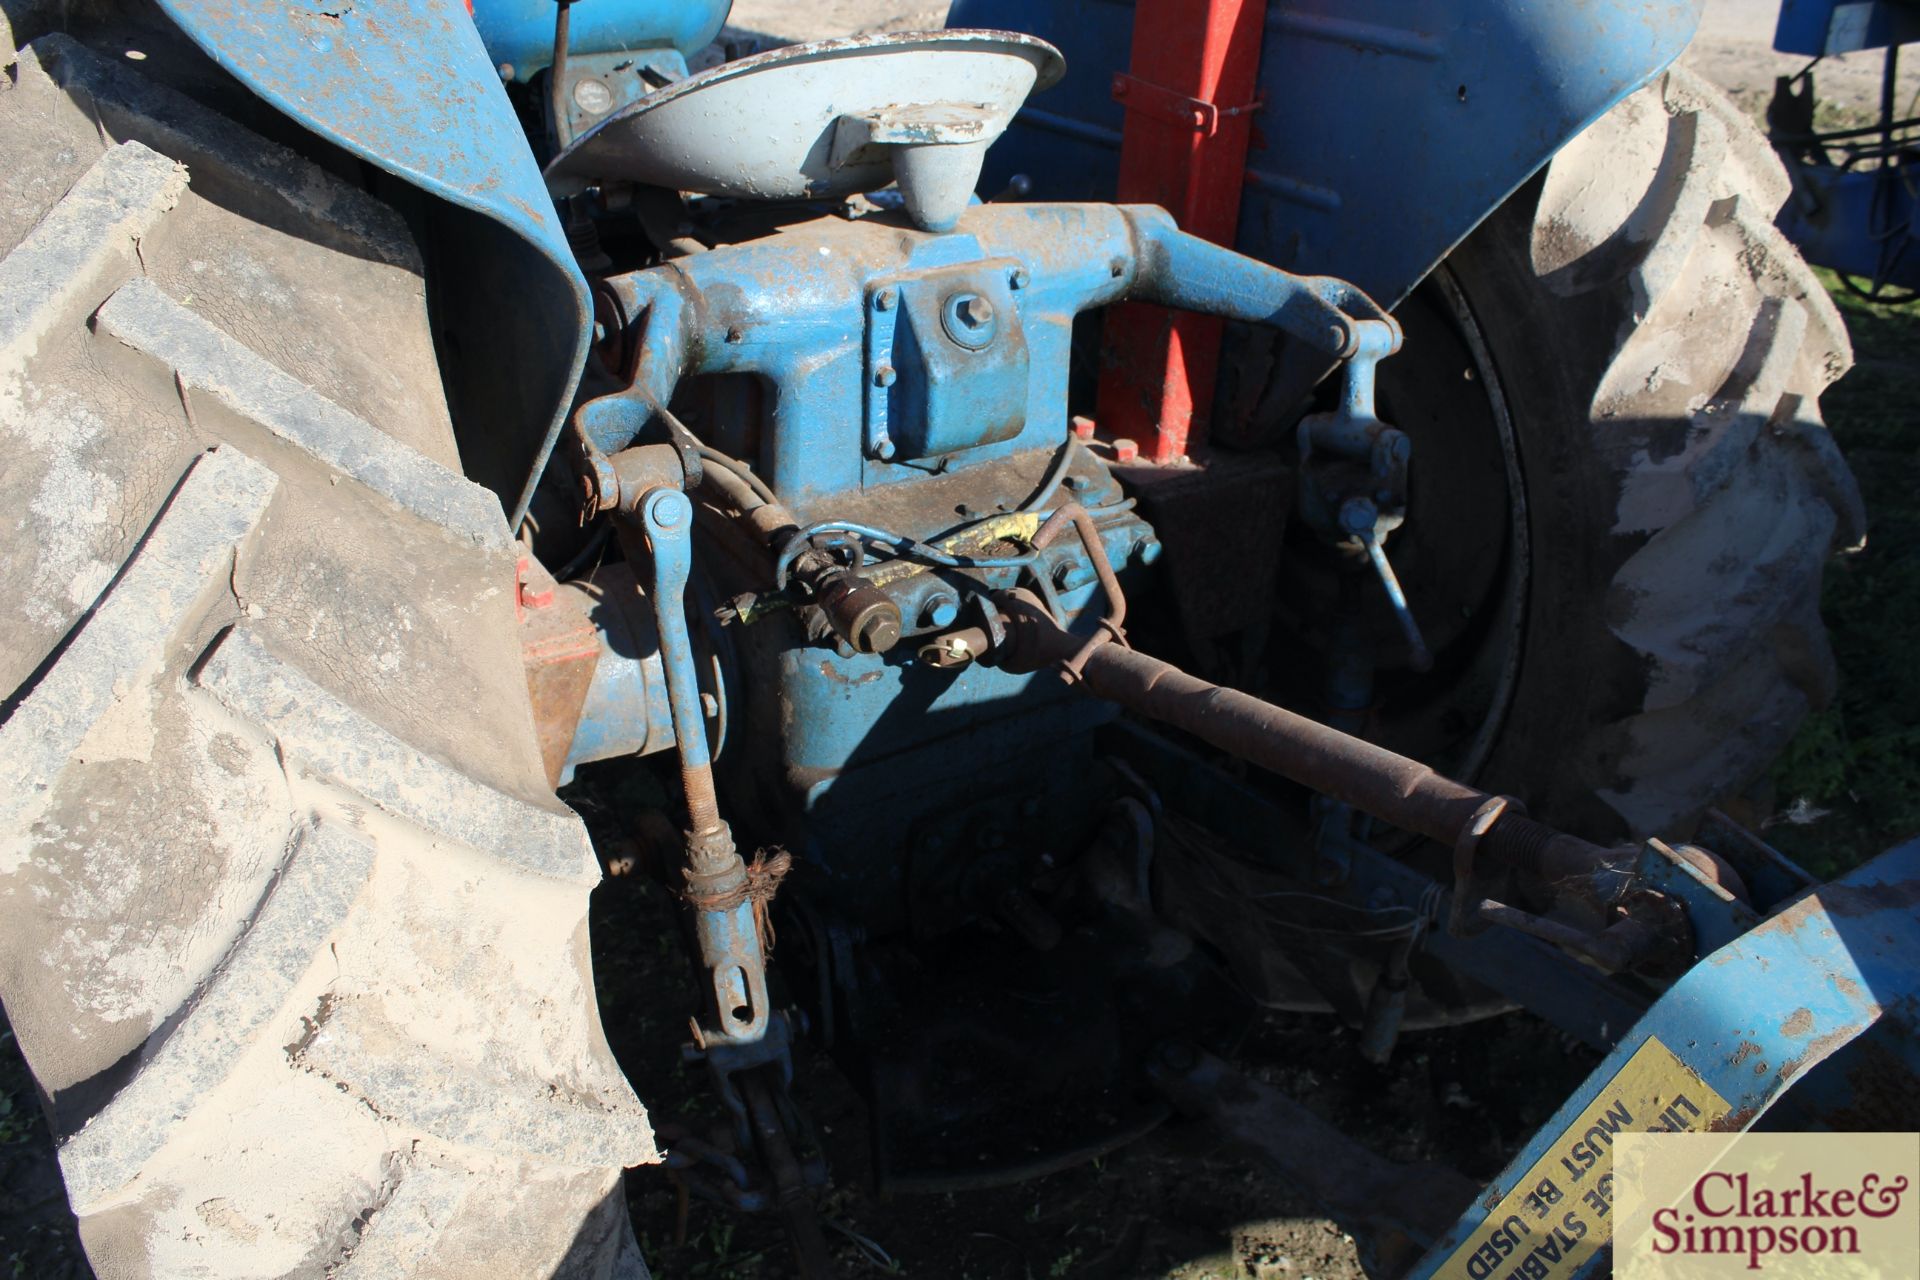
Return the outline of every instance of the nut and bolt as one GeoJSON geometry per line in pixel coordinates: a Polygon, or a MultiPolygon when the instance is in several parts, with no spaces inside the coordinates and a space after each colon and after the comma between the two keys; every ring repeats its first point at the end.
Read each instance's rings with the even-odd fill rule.
{"type": "Polygon", "coordinates": [[[1353,497],[1344,502],[1338,512],[1339,527],[1345,532],[1357,536],[1370,535],[1374,532],[1379,511],[1372,501],[1363,497],[1353,497]]]}
{"type": "Polygon", "coordinates": [[[949,338],[957,345],[970,350],[981,350],[991,344],[996,336],[997,320],[994,306],[988,298],[974,292],[960,292],[947,297],[942,306],[942,324],[949,338]]]}
{"type": "Polygon", "coordinates": [[[941,628],[949,626],[957,619],[959,611],[959,600],[949,592],[936,592],[928,597],[924,603],[921,612],[922,625],[941,628]]]}
{"type": "Polygon", "coordinates": [[[875,609],[861,619],[853,639],[854,647],[862,653],[883,653],[891,649],[900,639],[900,621],[897,613],[875,609]]]}
{"type": "Polygon", "coordinates": [[[680,527],[691,514],[690,502],[683,493],[675,489],[658,489],[646,499],[646,517],[648,521],[662,529],[675,529],[680,527]]]}

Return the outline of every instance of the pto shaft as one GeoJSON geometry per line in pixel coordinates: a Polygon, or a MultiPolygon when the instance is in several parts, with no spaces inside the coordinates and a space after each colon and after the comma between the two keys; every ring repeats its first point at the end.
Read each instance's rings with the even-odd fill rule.
{"type": "Polygon", "coordinates": [[[1021,591],[1003,596],[1009,643],[998,656],[1001,665],[1018,672],[1073,662],[1084,690],[1197,737],[1226,752],[1396,826],[1543,880],[1599,906],[1607,905],[1622,886],[1616,853],[1530,820],[1510,805],[1473,844],[1475,823],[1499,798],[1443,776],[1421,763],[1239,691],[1224,688],[1118,643],[1094,644],[1060,629],[1037,600],[1021,591]]]}

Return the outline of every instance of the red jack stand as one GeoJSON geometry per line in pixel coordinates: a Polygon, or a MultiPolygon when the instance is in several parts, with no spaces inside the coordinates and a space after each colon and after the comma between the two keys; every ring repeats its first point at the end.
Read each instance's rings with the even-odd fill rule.
{"type": "MultiPolygon", "coordinates": [[[[1117,196],[1120,203],[1154,203],[1169,210],[1184,230],[1227,246],[1235,240],[1267,0],[1137,0],[1129,71],[1114,76],[1113,95],[1126,107],[1117,196]]],[[[1223,321],[1131,302],[1109,310],[1097,402],[1102,434],[1136,441],[1144,462],[1163,465],[1180,459],[1204,438],[1218,367],[1223,321]]]]}

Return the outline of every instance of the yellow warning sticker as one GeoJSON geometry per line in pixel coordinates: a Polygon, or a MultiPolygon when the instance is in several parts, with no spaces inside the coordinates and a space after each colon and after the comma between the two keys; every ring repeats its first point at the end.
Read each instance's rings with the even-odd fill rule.
{"type": "Polygon", "coordinates": [[[1731,1105],[1707,1085],[1658,1040],[1650,1037],[1490,1212],[1482,1223],[1433,1274],[1433,1280],[1556,1280],[1573,1275],[1612,1240],[1612,1149],[1616,1134],[1624,1132],[1680,1132],[1704,1130],[1731,1112],[1731,1105]]]}

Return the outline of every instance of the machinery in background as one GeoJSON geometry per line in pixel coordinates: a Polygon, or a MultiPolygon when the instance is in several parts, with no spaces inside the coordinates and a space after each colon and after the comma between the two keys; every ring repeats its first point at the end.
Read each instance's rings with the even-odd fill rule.
{"type": "Polygon", "coordinates": [[[1895,304],[1920,299],[1920,230],[1914,220],[1920,180],[1914,175],[1920,163],[1920,116],[1912,115],[1915,103],[1901,103],[1898,85],[1901,46],[1920,40],[1920,7],[1907,0],[1784,0],[1773,46],[1781,52],[1806,55],[1814,59],[1802,73],[1779,79],[1768,112],[1769,133],[1793,181],[1793,194],[1780,213],[1780,225],[1811,262],[1834,269],[1849,289],[1872,302],[1895,304]],[[1814,72],[1821,57],[1872,50],[1884,50],[1879,119],[1871,125],[1838,129],[1820,127],[1814,72]]]}

